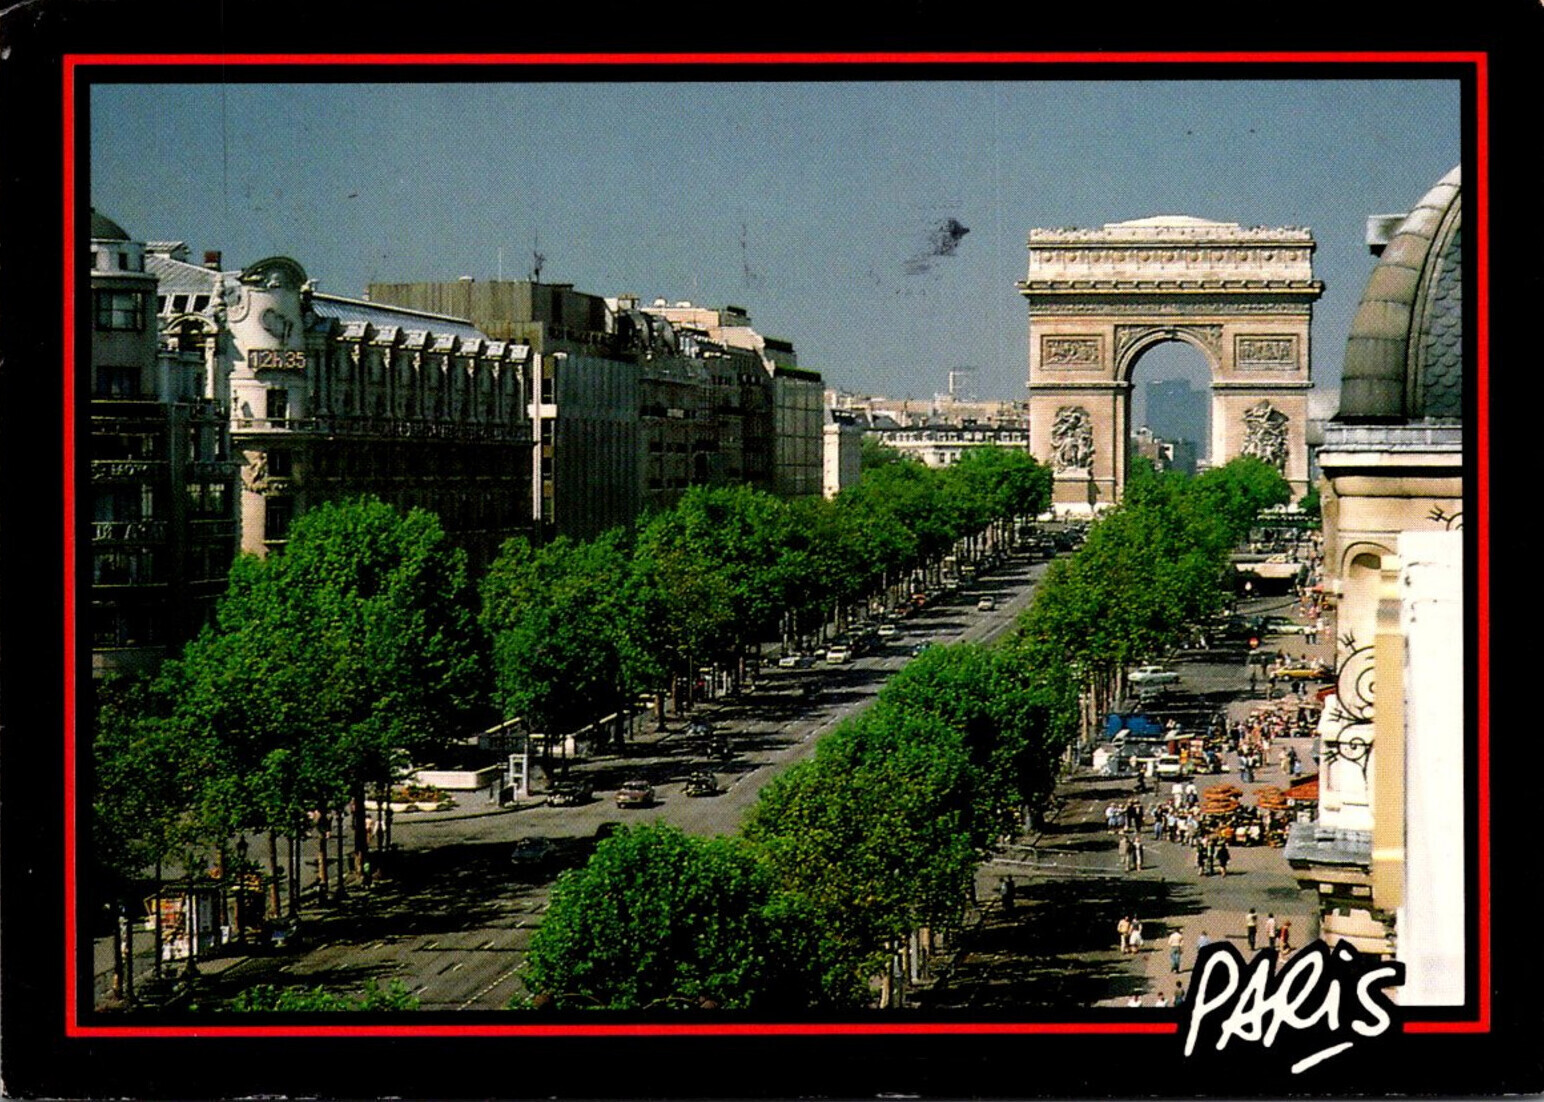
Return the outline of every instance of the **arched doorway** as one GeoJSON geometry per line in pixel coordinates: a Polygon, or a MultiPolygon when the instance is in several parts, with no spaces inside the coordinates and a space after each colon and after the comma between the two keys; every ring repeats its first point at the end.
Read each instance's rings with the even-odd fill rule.
{"type": "Polygon", "coordinates": [[[1176,340],[1199,350],[1210,370],[1209,454],[1216,464],[1240,454],[1257,454],[1283,471],[1297,497],[1308,491],[1307,410],[1311,308],[1324,286],[1312,276],[1313,237],[1303,228],[1250,228],[1179,215],[1104,225],[1101,229],[1030,230],[1028,277],[1017,286],[1029,309],[1029,391],[1031,451],[1054,471],[1053,503],[1058,512],[1084,512],[1116,502],[1124,486],[1130,434],[1132,371],[1144,352],[1176,340]]]}
{"type": "Polygon", "coordinates": [[[1171,469],[1192,475],[1204,467],[1211,453],[1210,420],[1211,381],[1215,366],[1206,351],[1182,337],[1157,339],[1133,353],[1125,370],[1131,386],[1128,393],[1129,409],[1127,421],[1131,428],[1128,459],[1147,458],[1160,470],[1171,469]]]}

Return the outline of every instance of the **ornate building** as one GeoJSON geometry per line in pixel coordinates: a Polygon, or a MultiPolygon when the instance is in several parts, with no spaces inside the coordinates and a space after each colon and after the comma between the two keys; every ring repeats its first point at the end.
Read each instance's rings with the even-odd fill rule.
{"type": "Polygon", "coordinates": [[[235,468],[229,454],[228,391],[223,374],[206,372],[204,342],[184,325],[158,329],[155,307],[159,288],[153,264],[147,267],[145,247],[107,217],[91,211],[89,437],[91,553],[89,615],[94,675],[149,670],[209,619],[215,601],[224,589],[235,546],[235,468]]]}
{"type": "Polygon", "coordinates": [[[1135,366],[1145,351],[1165,341],[1182,341],[1205,356],[1212,376],[1210,460],[1218,465],[1239,454],[1256,454],[1281,469],[1299,497],[1309,488],[1306,431],[1311,307],[1324,288],[1312,273],[1313,238],[1302,228],[1252,228],[1182,216],[1164,216],[1104,225],[1101,229],[1031,229],[1027,278],[1017,285],[1028,306],[1030,436],[1034,454],[1055,470],[1053,501],[1059,511],[1086,511],[1117,501],[1124,484],[1130,434],[1130,394],[1135,366]]]}
{"type": "Polygon", "coordinates": [[[1327,699],[1320,730],[1320,819],[1295,827],[1286,852],[1301,882],[1320,893],[1322,936],[1405,961],[1408,970],[1401,1001],[1423,1005],[1461,1005],[1466,993],[1465,809],[1474,778],[1465,775],[1464,482],[1464,341],[1461,177],[1455,168],[1400,221],[1370,278],[1348,340],[1339,411],[1326,426],[1318,460],[1323,473],[1326,580],[1338,594],[1338,674],[1335,695],[1327,699]]]}
{"type": "Polygon", "coordinates": [[[261,555],[285,541],[291,519],[315,503],[369,493],[403,509],[419,506],[434,512],[476,566],[490,562],[505,538],[531,529],[532,436],[530,414],[533,362],[529,345],[490,338],[464,319],[320,294],[296,261],[282,257],[264,259],[236,272],[189,264],[185,247],[175,243],[155,247],[146,265],[160,280],[159,312],[162,329],[202,352],[206,377],[229,387],[231,447],[240,468],[240,549],[261,555]]]}

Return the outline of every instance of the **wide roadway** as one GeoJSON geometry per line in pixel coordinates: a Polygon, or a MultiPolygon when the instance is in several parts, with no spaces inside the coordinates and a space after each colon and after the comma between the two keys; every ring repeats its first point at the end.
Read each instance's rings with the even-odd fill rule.
{"type": "Polygon", "coordinates": [[[306,945],[280,954],[230,959],[205,967],[205,984],[224,995],[259,982],[304,982],[355,995],[370,981],[402,980],[425,1009],[501,1009],[522,989],[517,973],[534,930],[540,926],[555,875],[587,861],[602,823],[669,822],[695,835],[736,833],[762,787],[790,764],[810,754],[821,735],[871,703],[889,676],[910,661],[915,643],[989,642],[1011,629],[1046,565],[1015,557],[961,592],[913,614],[902,625],[902,633],[849,663],[796,670],[769,668],[746,695],[708,702],[694,710],[731,737],[730,758],[710,763],[680,716],[661,733],[642,723],[626,754],[575,762],[570,771],[592,783],[595,798],[585,806],[551,807],[541,802],[480,814],[432,814],[397,817],[387,872],[368,892],[354,888],[343,905],[306,908],[306,945]],[[537,836],[551,841],[555,857],[540,869],[518,869],[511,861],[516,842],[537,836]],[[651,807],[623,810],[614,806],[614,790],[633,777],[650,781],[657,799],[651,807]],[[723,790],[717,796],[693,798],[683,792],[688,773],[710,764],[723,790]],[[995,597],[996,609],[978,612],[975,602],[986,594],[995,597]],[[815,686],[814,699],[805,699],[804,686],[815,686]]]}

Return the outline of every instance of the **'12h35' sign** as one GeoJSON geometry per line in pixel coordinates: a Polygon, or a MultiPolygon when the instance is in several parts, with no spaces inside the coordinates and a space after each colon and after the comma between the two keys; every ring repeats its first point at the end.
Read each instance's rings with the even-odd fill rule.
{"type": "Polygon", "coordinates": [[[306,366],[306,353],[302,350],[264,349],[249,349],[247,355],[248,367],[252,370],[272,369],[277,370],[304,370],[306,366]]]}

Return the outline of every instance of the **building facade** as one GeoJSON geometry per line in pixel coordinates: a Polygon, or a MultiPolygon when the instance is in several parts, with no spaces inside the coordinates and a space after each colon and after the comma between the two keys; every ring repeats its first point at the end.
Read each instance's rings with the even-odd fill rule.
{"type": "Polygon", "coordinates": [[[224,377],[205,371],[207,343],[198,327],[180,324],[164,330],[157,324],[158,279],[146,263],[147,249],[107,217],[91,211],[89,441],[91,552],[89,616],[94,676],[149,671],[208,620],[225,585],[236,542],[236,482],[228,435],[228,393],[224,377]]]}
{"type": "Polygon", "coordinates": [[[293,518],[317,503],[370,494],[404,510],[418,506],[436,512],[450,537],[466,550],[474,568],[490,563],[505,538],[530,531],[533,436],[529,409],[533,370],[532,349],[516,341],[491,339],[465,319],[391,307],[319,293],[297,261],[283,257],[266,258],[238,271],[189,264],[182,246],[170,245],[152,252],[148,264],[161,281],[162,328],[200,335],[208,378],[229,380],[231,449],[240,469],[239,516],[241,550],[261,555],[284,544],[293,518]]]}
{"type": "Polygon", "coordinates": [[[1465,999],[1465,808],[1470,779],[1465,776],[1463,565],[1464,560],[1462,223],[1461,176],[1455,168],[1396,227],[1371,275],[1348,340],[1339,410],[1325,427],[1318,460],[1322,473],[1326,579],[1338,596],[1338,677],[1320,725],[1320,819],[1294,828],[1286,853],[1301,882],[1319,891],[1323,936],[1405,961],[1408,970],[1401,1001],[1424,1005],[1456,1005],[1465,999]]]}

